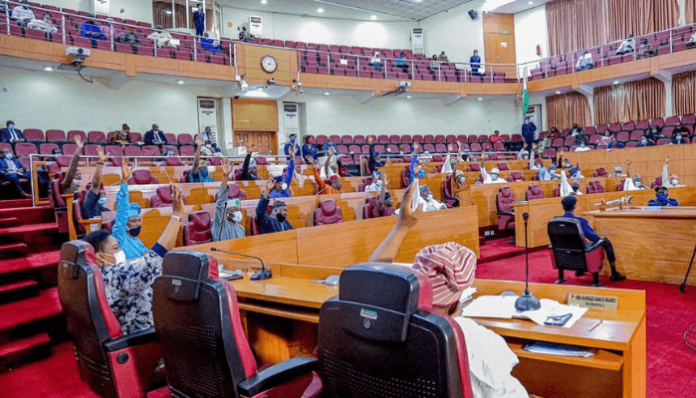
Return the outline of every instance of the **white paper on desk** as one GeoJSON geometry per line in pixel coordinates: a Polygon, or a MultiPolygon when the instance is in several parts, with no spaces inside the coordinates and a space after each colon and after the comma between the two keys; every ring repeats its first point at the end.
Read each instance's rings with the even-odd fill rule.
{"type": "Polygon", "coordinates": [[[565,328],[570,328],[587,312],[588,308],[585,308],[561,304],[556,301],[547,299],[540,299],[541,309],[534,311],[527,311],[523,313],[516,313],[512,316],[516,318],[528,319],[542,326],[549,316],[557,316],[571,313],[572,317],[562,326],[565,328]]]}
{"type": "Polygon", "coordinates": [[[510,319],[514,318],[530,320],[542,326],[549,316],[553,316],[564,315],[570,313],[573,315],[566,323],[563,327],[570,328],[586,313],[588,309],[579,307],[564,305],[553,300],[545,299],[540,299],[541,308],[535,311],[517,312],[515,308],[515,303],[517,296],[482,296],[477,298],[462,310],[462,316],[471,317],[502,319],[510,319]]]}

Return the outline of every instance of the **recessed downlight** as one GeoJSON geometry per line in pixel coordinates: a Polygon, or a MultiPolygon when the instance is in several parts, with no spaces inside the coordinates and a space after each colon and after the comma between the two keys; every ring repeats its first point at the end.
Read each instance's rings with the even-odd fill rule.
{"type": "Polygon", "coordinates": [[[317,10],[318,14],[319,12],[320,14],[324,12],[324,9],[322,8],[318,8],[317,10]]]}

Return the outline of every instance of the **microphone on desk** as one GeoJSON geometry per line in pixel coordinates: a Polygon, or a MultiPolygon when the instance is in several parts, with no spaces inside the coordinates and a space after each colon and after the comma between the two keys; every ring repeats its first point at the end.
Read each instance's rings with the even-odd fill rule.
{"type": "Polygon", "coordinates": [[[215,251],[227,254],[234,255],[242,257],[250,258],[258,260],[262,266],[261,270],[251,275],[250,280],[264,280],[272,278],[272,273],[270,269],[266,268],[263,260],[259,257],[242,253],[226,251],[212,246],[211,251],[215,251]]]}
{"type": "Polygon", "coordinates": [[[525,292],[515,301],[515,309],[520,312],[537,310],[541,308],[540,302],[529,290],[529,275],[528,244],[528,225],[529,213],[524,211],[523,216],[525,228],[525,257],[526,267],[525,292]]]}

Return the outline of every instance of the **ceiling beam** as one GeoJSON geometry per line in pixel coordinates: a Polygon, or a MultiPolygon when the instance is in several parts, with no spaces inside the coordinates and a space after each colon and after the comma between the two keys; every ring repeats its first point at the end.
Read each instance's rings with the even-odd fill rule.
{"type": "Polygon", "coordinates": [[[376,98],[377,98],[377,96],[375,92],[368,92],[370,93],[362,94],[359,96],[360,100],[361,105],[365,105],[369,103],[376,98]]]}
{"type": "Polygon", "coordinates": [[[461,100],[462,96],[459,94],[454,94],[447,96],[444,101],[444,106],[446,106],[448,107],[454,104],[460,100],[461,100]]]}

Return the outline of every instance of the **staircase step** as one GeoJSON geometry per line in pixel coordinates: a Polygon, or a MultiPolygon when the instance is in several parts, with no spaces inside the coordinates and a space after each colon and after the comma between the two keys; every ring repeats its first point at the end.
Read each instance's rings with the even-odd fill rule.
{"type": "Polygon", "coordinates": [[[21,219],[23,225],[55,222],[55,211],[49,206],[42,206],[38,207],[25,207],[4,209],[0,209],[0,219],[7,218],[16,218],[21,219]]]}
{"type": "Polygon", "coordinates": [[[59,301],[58,288],[54,287],[40,291],[38,296],[6,304],[0,306],[0,334],[5,334],[28,325],[60,315],[63,312],[59,301]]]}
{"type": "Polygon", "coordinates": [[[10,209],[26,207],[30,207],[34,204],[33,203],[32,199],[21,199],[17,200],[4,200],[0,201],[0,209],[10,209]]]}
{"type": "Polygon", "coordinates": [[[51,354],[50,347],[51,339],[47,333],[43,332],[38,334],[20,339],[12,340],[0,345],[0,370],[8,368],[16,364],[32,359],[49,356],[51,354]]]}
{"type": "Polygon", "coordinates": [[[32,251],[38,252],[42,252],[59,249],[61,244],[64,239],[66,237],[58,232],[58,226],[56,222],[52,223],[34,224],[8,228],[4,228],[0,229],[0,244],[21,243],[31,244],[32,251]]]}
{"type": "Polygon", "coordinates": [[[9,217],[5,218],[0,218],[0,228],[5,228],[14,227],[18,225],[18,219],[15,217],[9,217]]]}
{"type": "Polygon", "coordinates": [[[33,280],[24,280],[0,285],[0,304],[26,298],[29,296],[35,295],[39,285],[37,281],[33,280]]]}
{"type": "Polygon", "coordinates": [[[11,258],[0,260],[0,280],[6,283],[32,279],[37,281],[41,287],[48,287],[55,286],[57,282],[57,265],[60,260],[60,250],[51,251],[31,254],[18,258],[11,258]]]}
{"type": "Polygon", "coordinates": [[[28,246],[24,243],[18,243],[0,244],[0,257],[6,258],[12,255],[16,256],[17,255],[22,255],[26,254],[28,250],[28,246]]]}

